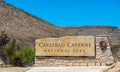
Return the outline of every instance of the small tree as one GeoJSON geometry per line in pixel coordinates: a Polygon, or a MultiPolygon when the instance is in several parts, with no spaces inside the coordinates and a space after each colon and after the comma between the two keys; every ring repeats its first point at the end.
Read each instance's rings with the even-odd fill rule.
{"type": "Polygon", "coordinates": [[[28,48],[26,48],[23,50],[23,54],[22,61],[28,65],[32,65],[35,57],[35,53],[32,49],[28,48]]]}
{"type": "Polygon", "coordinates": [[[21,59],[22,57],[22,52],[20,51],[16,51],[12,57],[12,58],[11,62],[12,60],[11,64],[13,64],[15,66],[23,66],[21,59]]]}
{"type": "Polygon", "coordinates": [[[12,46],[13,45],[7,44],[4,46],[3,53],[6,58],[7,63],[10,64],[13,59],[12,60],[13,56],[12,58],[13,54],[14,56],[15,50],[12,46]]]}
{"type": "Polygon", "coordinates": [[[7,34],[5,34],[5,31],[1,31],[0,38],[0,56],[4,57],[3,56],[3,48],[9,41],[9,36],[8,38],[7,34]]]}
{"type": "Polygon", "coordinates": [[[0,40],[0,47],[2,47],[6,45],[9,41],[9,37],[8,37],[6,33],[5,35],[5,31],[1,31],[0,40]]]}

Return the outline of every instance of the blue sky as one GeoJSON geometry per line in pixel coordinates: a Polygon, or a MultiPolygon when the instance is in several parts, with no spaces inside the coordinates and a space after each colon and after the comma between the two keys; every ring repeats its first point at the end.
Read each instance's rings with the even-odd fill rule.
{"type": "Polygon", "coordinates": [[[27,12],[33,15],[43,19],[44,20],[49,22],[57,26],[116,26],[120,28],[120,0],[4,0],[8,3],[13,5],[18,8],[22,9],[27,12]]]}

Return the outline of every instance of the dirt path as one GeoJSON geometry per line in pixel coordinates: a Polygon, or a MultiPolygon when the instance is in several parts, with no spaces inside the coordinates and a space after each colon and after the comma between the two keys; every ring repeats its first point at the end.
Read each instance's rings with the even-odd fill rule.
{"type": "Polygon", "coordinates": [[[0,67],[0,72],[24,72],[29,69],[31,68],[19,67],[0,67]]]}

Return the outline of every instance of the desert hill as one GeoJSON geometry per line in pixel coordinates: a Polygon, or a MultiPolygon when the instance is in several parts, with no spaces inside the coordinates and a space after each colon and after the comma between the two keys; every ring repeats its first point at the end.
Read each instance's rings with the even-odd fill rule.
{"type": "Polygon", "coordinates": [[[15,8],[17,7],[13,7],[13,6],[8,4],[1,0],[0,1],[0,31],[5,31],[5,34],[6,32],[9,36],[9,37],[17,39],[17,43],[18,43],[22,46],[34,47],[35,38],[36,39],[41,38],[52,37],[56,37],[63,36],[64,33],[64,35],[67,34],[65,35],[69,34],[64,30],[49,23],[43,20],[29,14],[22,10],[15,8]]]}
{"type": "Polygon", "coordinates": [[[58,37],[70,35],[75,35],[73,36],[80,35],[91,35],[95,36],[104,35],[108,35],[110,36],[110,40],[112,44],[120,43],[120,29],[116,28],[118,27],[102,26],[93,26],[77,27],[60,27],[54,26],[54,25],[47,22],[41,19],[29,14],[26,12],[13,6],[6,3],[2,0],[0,0],[0,32],[3,31],[5,31],[11,39],[15,38],[17,40],[17,44],[21,46],[20,47],[24,48],[27,47],[34,48],[34,44],[36,39],[42,38],[53,37],[58,37]]]}

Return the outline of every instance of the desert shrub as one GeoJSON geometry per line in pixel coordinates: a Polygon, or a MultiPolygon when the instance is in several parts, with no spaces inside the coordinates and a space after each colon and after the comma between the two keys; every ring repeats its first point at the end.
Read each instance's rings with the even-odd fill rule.
{"type": "Polygon", "coordinates": [[[33,50],[30,48],[26,48],[22,50],[19,48],[20,47],[16,45],[16,39],[13,39],[13,40],[9,38],[7,34],[5,34],[5,31],[1,31],[0,36],[0,55],[5,63],[6,64],[11,64],[15,66],[25,66],[25,64],[28,65],[34,64],[33,63],[35,55],[33,50]]]}
{"type": "Polygon", "coordinates": [[[13,45],[7,44],[6,44],[3,49],[3,53],[6,59],[6,61],[9,65],[13,59],[12,60],[15,50],[12,46],[13,45]]]}
{"type": "Polygon", "coordinates": [[[120,44],[116,45],[113,45],[111,48],[112,52],[114,57],[120,57],[120,44]]]}
{"type": "Polygon", "coordinates": [[[10,64],[16,66],[29,66],[33,64],[34,59],[35,55],[33,50],[30,48],[26,48],[22,50],[17,50],[16,47],[15,49],[13,45],[9,44],[5,45],[3,51],[5,58],[6,56],[6,60],[7,64],[10,64]]]}
{"type": "Polygon", "coordinates": [[[5,34],[5,31],[1,31],[0,40],[0,46],[2,47],[6,45],[9,41],[9,38],[7,34],[5,34]]]}
{"type": "Polygon", "coordinates": [[[15,66],[23,66],[23,64],[21,60],[22,56],[22,52],[20,51],[16,51],[12,57],[11,64],[15,66]]]}
{"type": "Polygon", "coordinates": [[[30,48],[26,48],[22,51],[23,53],[23,55],[21,59],[25,64],[26,62],[26,66],[27,64],[28,66],[33,64],[33,63],[35,56],[35,52],[30,48]]]}
{"type": "Polygon", "coordinates": [[[119,51],[120,47],[120,45],[113,45],[111,48],[112,51],[115,52],[119,51]]]}
{"type": "Polygon", "coordinates": [[[3,59],[4,55],[3,57],[3,48],[8,42],[9,44],[9,38],[7,34],[5,34],[5,31],[1,31],[0,36],[0,55],[3,59]]]}

